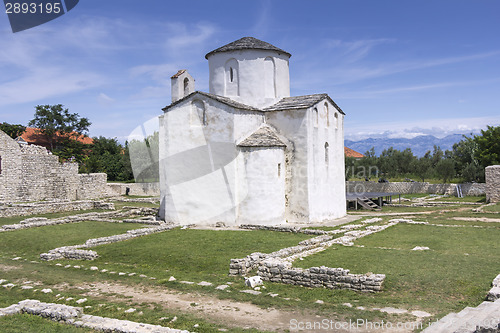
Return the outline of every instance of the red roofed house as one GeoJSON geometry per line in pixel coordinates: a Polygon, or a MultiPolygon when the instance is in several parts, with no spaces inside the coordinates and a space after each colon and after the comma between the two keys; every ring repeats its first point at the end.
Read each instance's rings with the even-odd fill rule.
{"type": "MultiPolygon", "coordinates": [[[[47,139],[45,135],[41,134],[37,128],[26,127],[26,131],[20,136],[25,142],[36,145],[42,146],[49,149],[50,147],[50,143],[47,139]]],[[[79,135],[81,136],[76,137],[76,140],[84,144],[92,144],[94,139],[83,135],[79,135]]]]}
{"type": "Polygon", "coordinates": [[[364,156],[364,155],[358,152],[354,151],[354,150],[347,147],[344,147],[345,158],[346,157],[353,157],[358,159],[359,158],[363,158],[364,156]]]}

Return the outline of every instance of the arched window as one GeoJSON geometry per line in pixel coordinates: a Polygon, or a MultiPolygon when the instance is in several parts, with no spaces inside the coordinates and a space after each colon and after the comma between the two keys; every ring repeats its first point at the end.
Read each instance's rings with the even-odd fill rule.
{"type": "Polygon", "coordinates": [[[239,96],[239,68],[237,60],[233,58],[227,61],[225,65],[225,96],[239,96]]]}
{"type": "Polygon", "coordinates": [[[186,77],[183,82],[184,96],[187,96],[189,93],[189,79],[186,77]]]}
{"type": "Polygon", "coordinates": [[[338,127],[338,114],[339,113],[335,112],[334,119],[334,124],[336,130],[338,127]]]}
{"type": "Polygon", "coordinates": [[[204,103],[200,100],[195,100],[192,102],[191,119],[191,125],[194,126],[198,125],[205,126],[207,125],[207,116],[205,107],[204,103]]]}
{"type": "Polygon", "coordinates": [[[325,142],[324,148],[325,150],[324,155],[325,153],[325,160],[326,176],[328,179],[329,175],[329,146],[328,142],[325,142]]]}
{"type": "Polygon", "coordinates": [[[318,109],[316,108],[313,109],[314,122],[314,126],[317,127],[319,122],[319,118],[318,109]]]}
{"type": "Polygon", "coordinates": [[[324,105],[324,108],[326,116],[326,126],[329,127],[330,125],[330,118],[328,105],[326,102],[324,105]]]}
{"type": "Polygon", "coordinates": [[[264,81],[265,97],[268,98],[275,98],[276,96],[275,68],[275,64],[273,58],[271,57],[266,57],[264,61],[264,81]]]}
{"type": "Polygon", "coordinates": [[[325,147],[325,163],[327,167],[329,163],[329,146],[328,142],[325,142],[324,149],[325,147]]]}

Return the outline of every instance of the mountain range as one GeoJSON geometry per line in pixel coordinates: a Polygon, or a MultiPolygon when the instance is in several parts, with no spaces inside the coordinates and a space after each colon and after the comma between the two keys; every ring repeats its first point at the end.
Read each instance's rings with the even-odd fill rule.
{"type": "Polygon", "coordinates": [[[362,154],[374,147],[376,155],[379,157],[383,150],[393,147],[394,149],[402,151],[409,147],[414,155],[420,157],[430,150],[432,153],[434,145],[439,146],[443,151],[448,150],[452,150],[453,144],[457,143],[463,139],[463,134],[453,134],[442,138],[438,138],[431,135],[423,135],[415,137],[411,139],[405,138],[369,138],[359,141],[345,140],[344,145],[362,154]]]}

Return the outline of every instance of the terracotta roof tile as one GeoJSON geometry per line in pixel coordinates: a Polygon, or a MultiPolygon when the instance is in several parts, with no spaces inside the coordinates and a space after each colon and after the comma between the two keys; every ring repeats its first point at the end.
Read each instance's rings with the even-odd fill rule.
{"type": "MultiPolygon", "coordinates": [[[[20,137],[28,143],[48,147],[49,143],[45,136],[39,133],[37,128],[26,127],[26,130],[20,137]]],[[[86,144],[91,144],[93,143],[93,139],[89,137],[81,135],[75,139],[78,140],[76,141],[86,144]]]]}
{"type": "Polygon", "coordinates": [[[363,158],[364,156],[364,155],[351,149],[347,147],[344,147],[345,158],[346,157],[363,158]]]}

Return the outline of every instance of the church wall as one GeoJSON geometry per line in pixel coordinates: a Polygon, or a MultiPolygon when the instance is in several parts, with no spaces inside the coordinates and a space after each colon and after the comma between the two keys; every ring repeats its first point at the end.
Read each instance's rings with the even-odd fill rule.
{"type": "Polygon", "coordinates": [[[262,115],[258,113],[236,111],[231,107],[202,96],[196,96],[180,103],[160,117],[160,193],[161,199],[160,216],[166,220],[182,224],[209,224],[220,222],[234,226],[236,219],[236,207],[239,202],[237,185],[241,180],[236,180],[239,158],[235,140],[243,135],[256,129],[262,123],[262,115]]]}
{"type": "Polygon", "coordinates": [[[238,206],[238,224],[257,223],[264,225],[280,224],[285,222],[285,166],[284,147],[242,147],[241,150],[243,164],[241,170],[245,175],[246,182],[242,183],[240,191],[245,194],[238,206]]]}
{"type": "Polygon", "coordinates": [[[276,128],[280,134],[287,138],[292,143],[287,152],[286,188],[287,204],[285,217],[288,222],[307,222],[309,213],[308,194],[308,184],[307,179],[308,175],[307,136],[306,110],[294,110],[288,111],[266,112],[266,122],[276,128]]]}
{"type": "Polygon", "coordinates": [[[308,124],[309,128],[308,145],[309,170],[308,174],[309,200],[310,211],[309,218],[309,222],[319,222],[340,217],[345,216],[346,212],[345,199],[345,186],[343,140],[343,115],[338,112],[331,104],[327,102],[327,108],[324,100],[308,110],[308,124]]]}
{"type": "Polygon", "coordinates": [[[282,98],[290,96],[289,71],[288,56],[279,54],[276,52],[260,50],[240,50],[242,51],[223,52],[214,54],[209,57],[210,87],[210,93],[228,97],[239,102],[256,107],[265,107],[273,104],[282,98]],[[274,83],[275,87],[274,98],[269,96],[265,89],[269,85],[263,84],[263,79],[269,76],[265,74],[268,67],[265,59],[271,57],[275,72],[274,75],[274,83]],[[238,89],[228,89],[228,79],[226,63],[232,59],[236,60],[238,66],[234,75],[234,80],[237,81],[238,89]]]}

